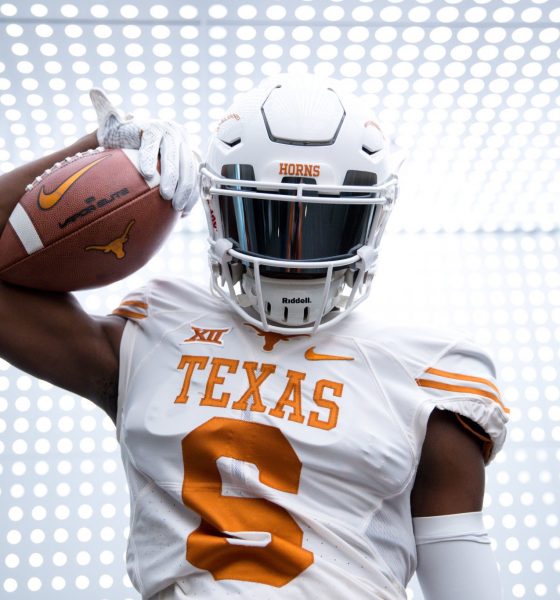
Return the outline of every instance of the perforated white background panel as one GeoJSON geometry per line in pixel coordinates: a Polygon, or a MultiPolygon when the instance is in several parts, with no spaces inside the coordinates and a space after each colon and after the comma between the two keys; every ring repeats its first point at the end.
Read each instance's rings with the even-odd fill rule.
{"type": "MultiPolygon", "coordinates": [[[[87,92],[92,85],[103,86],[124,109],[185,122],[196,145],[204,149],[209,134],[236,93],[250,89],[261,77],[283,71],[313,71],[340,78],[375,109],[396,151],[407,158],[402,170],[402,192],[383,250],[381,267],[369,307],[373,316],[403,322],[446,324],[466,328],[494,352],[506,401],[512,409],[508,445],[487,473],[486,523],[493,538],[507,598],[556,598],[560,595],[559,524],[560,390],[558,383],[560,324],[560,135],[560,8],[555,0],[433,0],[282,2],[131,2],[127,4],[55,1],[0,3],[0,173],[68,143],[96,125],[87,92]]],[[[123,571],[129,510],[127,494],[112,423],[86,401],[33,379],[0,360],[0,598],[138,599],[123,571]]],[[[125,292],[155,274],[186,274],[200,282],[206,281],[204,224],[199,210],[177,229],[162,252],[142,271],[108,288],[81,293],[79,298],[90,312],[103,314],[113,309],[125,292]]],[[[408,595],[422,598],[414,584],[408,595]]]]}

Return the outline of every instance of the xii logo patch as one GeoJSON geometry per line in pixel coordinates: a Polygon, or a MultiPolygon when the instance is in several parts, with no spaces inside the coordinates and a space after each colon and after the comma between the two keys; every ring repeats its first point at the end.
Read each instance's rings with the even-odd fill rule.
{"type": "Polygon", "coordinates": [[[193,342],[214,344],[219,345],[223,345],[222,337],[231,331],[231,328],[217,329],[201,328],[191,325],[191,327],[194,333],[191,337],[184,340],[183,343],[193,343],[193,342]]]}

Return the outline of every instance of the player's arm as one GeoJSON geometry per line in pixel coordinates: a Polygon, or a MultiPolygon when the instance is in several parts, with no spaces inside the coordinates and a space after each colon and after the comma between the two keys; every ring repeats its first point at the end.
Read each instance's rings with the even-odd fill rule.
{"type": "MultiPolygon", "coordinates": [[[[15,366],[33,375],[90,399],[114,416],[118,371],[118,347],[124,323],[120,318],[103,317],[97,318],[87,315],[71,294],[44,292],[20,287],[0,282],[0,355],[15,366]]],[[[4,228],[13,209],[24,192],[26,185],[52,165],[70,155],[96,147],[98,143],[95,133],[83,137],[71,146],[18,168],[0,177],[0,234],[4,228]]]]}
{"type": "MultiPolygon", "coordinates": [[[[71,294],[40,292],[0,282],[0,356],[25,371],[92,400],[114,418],[116,414],[119,345],[125,321],[118,317],[92,317],[86,314],[71,294]]],[[[140,168],[147,179],[154,175],[159,161],[161,168],[160,195],[172,201],[175,209],[187,213],[198,198],[197,173],[197,162],[189,147],[185,129],[175,123],[149,120],[141,124],[133,118],[125,118],[101,90],[91,90],[91,99],[98,118],[99,128],[96,132],[82,138],[72,146],[14,170],[0,178],[0,235],[13,209],[24,192],[25,186],[51,166],[69,156],[98,146],[139,149],[140,168]]]]}
{"type": "MultiPolygon", "coordinates": [[[[418,558],[417,574],[426,600],[473,600],[499,600],[501,594],[497,566],[490,545],[490,541],[483,527],[481,514],[485,482],[483,448],[483,442],[469,430],[465,428],[452,412],[435,410],[430,417],[411,499],[418,558]]],[[[471,423],[474,432],[477,425],[471,423]]]]}
{"type": "Polygon", "coordinates": [[[26,186],[39,176],[47,169],[57,162],[63,161],[66,157],[95,148],[99,145],[97,139],[95,132],[84,136],[68,147],[62,149],[19,167],[5,174],[0,177],[0,232],[4,228],[14,207],[23,195],[25,191],[26,186]]]}
{"type": "Polygon", "coordinates": [[[482,442],[474,435],[464,428],[454,414],[448,411],[434,410],[430,417],[411,499],[413,517],[423,517],[480,511],[482,507],[485,481],[484,462],[482,450],[482,442]]]}

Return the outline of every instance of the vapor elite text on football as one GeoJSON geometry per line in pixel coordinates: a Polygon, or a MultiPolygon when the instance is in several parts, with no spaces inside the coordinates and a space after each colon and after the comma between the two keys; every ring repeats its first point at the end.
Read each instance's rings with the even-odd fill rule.
{"type": "Polygon", "coordinates": [[[87,197],[84,201],[86,205],[83,209],[75,213],[59,224],[59,228],[61,229],[83,217],[84,217],[98,209],[103,207],[113,202],[117,199],[125,196],[129,194],[129,191],[126,187],[112,193],[108,196],[99,200],[92,196],[87,197]]]}

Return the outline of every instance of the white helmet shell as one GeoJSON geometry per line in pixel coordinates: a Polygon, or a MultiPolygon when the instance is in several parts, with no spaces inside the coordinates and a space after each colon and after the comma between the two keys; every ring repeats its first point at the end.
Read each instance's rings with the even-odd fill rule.
{"type": "Polygon", "coordinates": [[[268,80],[239,98],[226,113],[211,140],[206,160],[201,166],[201,187],[210,233],[210,256],[213,289],[248,321],[266,330],[307,333],[335,322],[366,298],[374,272],[380,238],[397,195],[397,180],[390,170],[386,142],[374,116],[356,97],[340,91],[337,82],[312,76],[284,76],[268,80]]]}

